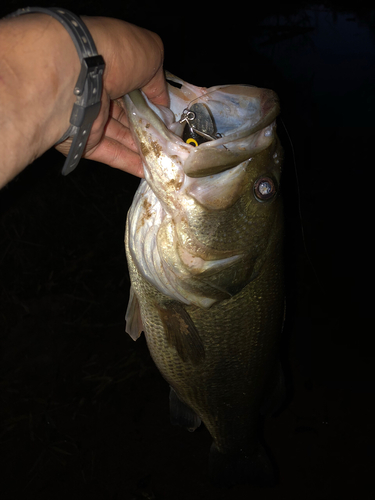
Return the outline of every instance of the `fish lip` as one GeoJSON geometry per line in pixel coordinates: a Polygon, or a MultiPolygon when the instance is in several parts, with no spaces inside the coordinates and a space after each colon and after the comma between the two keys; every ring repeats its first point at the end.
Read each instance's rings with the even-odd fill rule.
{"type": "Polygon", "coordinates": [[[158,107],[152,104],[141,90],[135,90],[125,95],[122,99],[126,109],[131,108],[131,113],[149,122],[160,134],[164,136],[167,134],[166,138],[170,139],[169,135],[177,136],[170,131],[164,122],[157,113],[156,110],[162,108],[169,109],[161,106],[158,107]]]}

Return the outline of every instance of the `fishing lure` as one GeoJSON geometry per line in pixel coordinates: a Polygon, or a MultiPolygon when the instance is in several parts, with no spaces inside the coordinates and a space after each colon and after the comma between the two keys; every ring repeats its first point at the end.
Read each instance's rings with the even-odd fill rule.
{"type": "Polygon", "coordinates": [[[183,124],[185,121],[185,125],[182,138],[185,142],[195,147],[202,143],[220,138],[222,135],[216,131],[216,129],[212,115],[207,105],[200,103],[196,103],[187,108],[184,109],[179,123],[183,124]]]}

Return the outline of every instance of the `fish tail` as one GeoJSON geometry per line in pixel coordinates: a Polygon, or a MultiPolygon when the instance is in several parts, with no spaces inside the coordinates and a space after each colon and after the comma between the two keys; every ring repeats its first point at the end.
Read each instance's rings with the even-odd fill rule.
{"type": "Polygon", "coordinates": [[[214,486],[223,487],[231,487],[237,484],[249,484],[253,486],[272,486],[276,484],[276,473],[273,465],[263,446],[259,444],[255,451],[251,455],[243,452],[228,454],[221,453],[213,442],[210,450],[209,465],[210,480],[214,486]]]}

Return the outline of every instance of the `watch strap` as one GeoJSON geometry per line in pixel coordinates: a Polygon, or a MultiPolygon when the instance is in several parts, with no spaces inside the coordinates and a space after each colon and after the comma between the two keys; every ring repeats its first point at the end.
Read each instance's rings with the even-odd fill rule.
{"type": "Polygon", "coordinates": [[[78,97],[74,105],[70,119],[71,126],[57,143],[62,142],[72,136],[72,143],[62,170],[62,175],[67,175],[76,168],[85,148],[93,123],[98,115],[100,109],[102,89],[102,83],[105,64],[103,58],[98,53],[93,39],[88,29],[82,20],[75,14],[63,8],[26,7],[18,10],[6,17],[13,17],[30,13],[43,13],[51,16],[60,22],[69,33],[77,50],[81,64],[81,70],[73,93],[78,97]]]}

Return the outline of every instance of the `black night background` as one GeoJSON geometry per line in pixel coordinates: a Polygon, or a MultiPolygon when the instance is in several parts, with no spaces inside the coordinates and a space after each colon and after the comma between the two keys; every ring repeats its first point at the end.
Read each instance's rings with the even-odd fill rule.
{"type": "MultiPolygon", "coordinates": [[[[233,2],[226,4],[135,1],[111,2],[66,1],[54,4],[41,0],[34,5],[64,7],[78,14],[117,17],[159,33],[165,45],[165,68],[188,82],[203,86],[231,83],[246,83],[275,90],[280,98],[282,110],[277,129],[286,153],[282,183],[286,222],[285,253],[287,284],[287,316],[283,339],[282,359],[287,379],[288,398],[281,412],[264,423],[264,437],[279,468],[279,484],[269,489],[238,486],[227,491],[211,487],[207,475],[207,460],[211,439],[203,425],[193,434],[169,424],[168,397],[169,389],[151,360],[143,335],[135,344],[126,334],[124,317],[128,300],[129,282],[123,245],[126,214],[139,181],[128,174],[82,159],[77,169],[66,178],[59,175],[65,158],[54,150],[48,151],[0,192],[0,490],[2,499],[120,499],[127,500],[280,499],[331,500],[351,498],[374,499],[375,441],[375,376],[372,245],[374,141],[375,83],[375,10],[352,1],[265,3],[233,2]]],[[[27,5],[13,0],[0,7],[1,16],[27,5]]]]}

